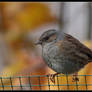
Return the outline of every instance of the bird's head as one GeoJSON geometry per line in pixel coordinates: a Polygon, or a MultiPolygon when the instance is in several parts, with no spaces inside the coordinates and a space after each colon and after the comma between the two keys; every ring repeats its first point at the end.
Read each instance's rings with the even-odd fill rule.
{"type": "Polygon", "coordinates": [[[37,43],[36,41],[36,45],[38,45],[38,44],[43,46],[44,45],[48,43],[52,42],[56,40],[56,36],[57,32],[55,29],[51,29],[47,31],[42,34],[39,39],[37,43]]]}

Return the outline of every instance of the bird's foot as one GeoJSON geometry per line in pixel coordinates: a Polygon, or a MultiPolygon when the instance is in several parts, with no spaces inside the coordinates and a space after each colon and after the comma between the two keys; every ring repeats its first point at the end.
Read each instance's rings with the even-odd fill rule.
{"type": "Polygon", "coordinates": [[[73,77],[72,82],[78,82],[79,80],[79,78],[77,77],[73,77]]]}
{"type": "Polygon", "coordinates": [[[78,74],[79,73],[74,73],[76,74],[73,74],[72,82],[78,82],[79,81],[78,74]]]}
{"type": "Polygon", "coordinates": [[[49,77],[52,82],[55,83],[55,75],[53,74],[49,74],[49,77]]]}
{"type": "Polygon", "coordinates": [[[51,81],[55,84],[55,76],[59,74],[60,73],[56,73],[54,74],[50,74],[48,75],[51,81]]]}

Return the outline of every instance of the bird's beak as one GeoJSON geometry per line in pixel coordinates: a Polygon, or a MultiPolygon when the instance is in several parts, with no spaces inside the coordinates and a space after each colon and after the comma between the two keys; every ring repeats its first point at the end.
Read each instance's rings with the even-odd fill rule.
{"type": "Polygon", "coordinates": [[[40,41],[39,41],[35,43],[35,45],[39,45],[43,43],[40,41]]]}

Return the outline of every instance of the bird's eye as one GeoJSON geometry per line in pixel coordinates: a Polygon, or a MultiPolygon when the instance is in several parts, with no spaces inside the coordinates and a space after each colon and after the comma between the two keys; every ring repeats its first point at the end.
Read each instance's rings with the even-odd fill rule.
{"type": "Polygon", "coordinates": [[[45,37],[44,39],[46,42],[49,38],[50,37],[45,37]]]}

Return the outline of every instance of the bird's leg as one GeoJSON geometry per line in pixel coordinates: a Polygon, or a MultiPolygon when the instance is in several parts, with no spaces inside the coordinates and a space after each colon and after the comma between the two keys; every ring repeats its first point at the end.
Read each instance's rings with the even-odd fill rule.
{"type": "Polygon", "coordinates": [[[55,76],[61,73],[56,73],[54,74],[49,74],[49,77],[52,82],[55,83],[55,76]]]}
{"type": "Polygon", "coordinates": [[[72,79],[73,82],[78,81],[79,81],[78,74],[77,72],[73,74],[73,81],[72,79]]]}

